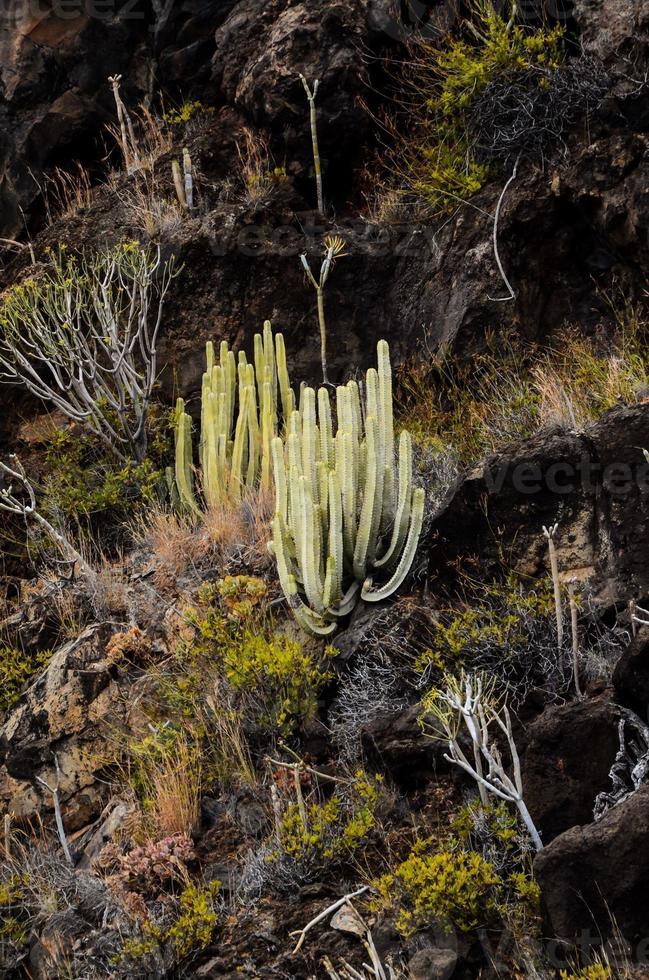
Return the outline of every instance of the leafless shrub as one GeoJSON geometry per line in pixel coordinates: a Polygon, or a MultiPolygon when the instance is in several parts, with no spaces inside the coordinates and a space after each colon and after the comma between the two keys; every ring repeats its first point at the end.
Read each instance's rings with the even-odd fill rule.
{"type": "Polygon", "coordinates": [[[357,762],[362,755],[361,740],[362,730],[378,718],[402,711],[408,705],[408,698],[404,695],[403,682],[395,666],[363,655],[340,683],[339,690],[330,710],[329,721],[332,737],[342,759],[349,763],[357,762]]]}
{"type": "Polygon", "coordinates": [[[270,843],[265,843],[260,846],[252,849],[246,854],[241,871],[238,890],[239,897],[245,903],[253,902],[269,892],[279,895],[292,895],[306,884],[315,881],[322,869],[321,862],[313,858],[300,859],[277,853],[277,847],[270,843]]]}
{"type": "Polygon", "coordinates": [[[120,148],[123,158],[128,164],[130,170],[134,172],[151,169],[160,157],[170,152],[173,146],[173,138],[171,129],[164,120],[153,113],[148,106],[141,104],[136,111],[131,114],[131,134],[119,125],[108,125],[106,130],[113,141],[120,148]]]}
{"type": "Polygon", "coordinates": [[[476,152],[486,159],[500,159],[508,166],[521,157],[540,159],[557,145],[565,147],[565,135],[577,122],[586,118],[599,105],[610,85],[609,79],[600,64],[591,58],[579,57],[551,69],[535,66],[510,77],[496,76],[472,103],[468,118],[469,136],[476,152]]]}
{"type": "Polygon", "coordinates": [[[649,777],[649,727],[636,715],[627,709],[621,708],[622,716],[618,724],[619,748],[609,774],[611,789],[605,792],[600,792],[595,801],[593,815],[595,820],[599,820],[610,809],[632,796],[649,777]]]}
{"type": "Polygon", "coordinates": [[[34,396],[59,408],[70,420],[87,426],[121,462],[132,456],[142,462],[147,450],[147,422],[151,395],[157,376],[157,343],[165,297],[174,277],[174,259],[163,260],[160,249],[142,249],[129,243],[95,255],[72,256],[63,251],[51,257],[51,266],[40,278],[27,280],[5,293],[0,309],[0,380],[24,385],[34,396]]]}

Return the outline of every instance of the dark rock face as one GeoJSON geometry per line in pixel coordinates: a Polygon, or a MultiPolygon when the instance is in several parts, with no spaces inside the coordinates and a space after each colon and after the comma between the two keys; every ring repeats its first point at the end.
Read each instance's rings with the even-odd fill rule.
{"type": "MultiPolygon", "coordinates": [[[[184,0],[180,3],[117,1],[107,14],[60,15],[55,8],[34,14],[17,0],[10,0],[0,22],[0,234],[13,237],[23,230],[21,207],[36,228],[41,218],[36,177],[80,158],[100,169],[102,127],[116,116],[106,75],[122,73],[124,101],[133,108],[143,98],[198,99],[216,110],[209,144],[195,158],[217,183],[231,178],[238,159],[233,137],[245,125],[271,145],[277,162],[284,162],[295,192],[264,215],[217,215],[216,233],[190,233],[183,254],[190,272],[178,284],[178,304],[193,311],[191,331],[168,315],[173,338],[163,358],[187,374],[189,391],[200,368],[192,369],[175,340],[197,341],[217,330],[232,340],[241,329],[249,335],[265,317],[276,317],[301,355],[299,368],[318,373],[313,296],[301,273],[298,256],[305,249],[304,229],[312,228],[310,254],[315,262],[328,223],[313,221],[314,195],[307,101],[297,74],[321,81],[317,102],[320,145],[329,211],[350,243],[350,257],[340,262],[329,282],[327,300],[332,374],[365,357],[378,337],[388,337],[396,354],[410,352],[425,335],[432,348],[450,343],[468,354],[481,344],[485,329],[513,327],[540,339],[567,320],[589,327],[607,313],[596,288],[617,278],[633,298],[649,258],[646,236],[649,214],[646,132],[647,97],[643,89],[616,87],[603,110],[568,138],[567,153],[551,155],[542,171],[526,165],[508,192],[499,226],[501,254],[517,295],[516,303],[497,303],[501,285],[491,243],[495,205],[508,174],[501,174],[475,198],[476,205],[419,225],[381,226],[356,218],[364,206],[359,172],[373,154],[372,122],[361,103],[388,87],[379,56],[387,48],[401,56],[400,40],[416,26],[406,3],[400,16],[388,0],[319,0],[311,4],[282,0],[184,0]],[[252,225],[252,247],[238,234],[252,225]],[[225,145],[229,148],[215,167],[213,159],[225,145]]],[[[645,16],[641,3],[580,0],[574,18],[591,47],[609,64],[622,36],[627,75],[643,77],[645,16]]],[[[105,222],[88,221],[97,245],[105,244],[105,222]]],[[[448,14],[430,10],[430,23],[448,27],[448,14]]]]}
{"type": "Polygon", "coordinates": [[[445,749],[443,744],[425,736],[417,720],[422,708],[417,704],[404,711],[376,719],[363,730],[361,738],[365,756],[372,763],[389,772],[399,785],[412,787],[427,779],[436,771],[448,771],[450,765],[442,759],[445,749]]]}
{"type": "Polygon", "coordinates": [[[630,58],[638,57],[638,51],[649,44],[649,12],[643,0],[574,0],[574,9],[573,14],[579,26],[581,37],[585,50],[608,64],[619,64],[630,58]]]}
{"type": "Polygon", "coordinates": [[[640,627],[637,635],[632,641],[616,665],[613,677],[613,682],[618,696],[623,703],[637,712],[645,720],[649,709],[649,627],[640,627]]]}
{"type": "Polygon", "coordinates": [[[59,792],[67,830],[72,831],[84,826],[101,810],[105,786],[98,777],[108,758],[109,728],[124,719],[125,704],[121,688],[105,659],[105,646],[109,634],[104,628],[90,627],[80,636],[57,651],[45,671],[31,686],[0,728],[0,799],[3,805],[19,819],[25,820],[52,806],[51,795],[36,779],[40,776],[50,787],[56,784],[56,760],[60,768],[59,792]]]}
{"type": "Polygon", "coordinates": [[[585,827],[575,827],[558,837],[535,858],[534,871],[541,888],[548,924],[555,935],[567,941],[574,941],[585,931],[595,942],[600,935],[604,940],[615,935],[616,928],[632,949],[631,960],[643,962],[646,956],[646,946],[641,950],[640,945],[649,934],[649,910],[646,899],[649,870],[649,838],[646,831],[649,814],[649,786],[644,786],[630,798],[610,811],[598,822],[585,827]]]}
{"type": "Polygon", "coordinates": [[[367,84],[363,62],[356,47],[366,39],[366,4],[362,1],[320,0],[310,3],[296,3],[291,0],[274,0],[261,4],[256,0],[243,0],[235,4],[229,17],[216,33],[216,50],[213,60],[213,81],[226,101],[242,109],[255,124],[272,133],[282,149],[290,151],[287,160],[290,167],[294,153],[310,167],[310,144],[302,138],[308,106],[299,73],[303,74],[309,84],[319,79],[317,98],[319,136],[324,148],[324,170],[354,157],[369,128],[369,118],[355,101],[367,84]]]}
{"type": "Polygon", "coordinates": [[[601,604],[623,603],[649,595],[649,573],[644,546],[649,528],[649,469],[639,448],[649,444],[649,405],[615,409],[582,434],[544,434],[487,459],[461,483],[449,504],[436,521],[430,538],[432,575],[448,579],[452,563],[459,558],[470,563],[478,554],[482,578],[488,578],[502,570],[504,555],[508,565],[533,576],[547,570],[547,544],[541,526],[559,523],[557,542],[560,572],[588,581],[601,604]]]}
{"type": "Polygon", "coordinates": [[[589,824],[593,819],[593,807],[597,794],[611,789],[609,773],[619,746],[618,725],[621,714],[617,706],[601,699],[572,703],[558,707],[549,707],[525,732],[525,748],[521,759],[526,803],[545,845],[568,829],[579,824],[589,824]]]}

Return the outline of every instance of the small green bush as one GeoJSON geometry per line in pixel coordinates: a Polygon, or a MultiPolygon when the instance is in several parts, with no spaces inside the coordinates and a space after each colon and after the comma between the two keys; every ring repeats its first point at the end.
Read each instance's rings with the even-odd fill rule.
{"type": "Polygon", "coordinates": [[[602,963],[595,963],[573,972],[566,971],[564,970],[560,971],[560,980],[612,980],[613,976],[613,971],[610,965],[602,963]]]}
{"type": "MultiPolygon", "coordinates": [[[[0,715],[12,709],[29,683],[49,662],[52,656],[51,651],[43,651],[30,655],[26,654],[21,650],[5,645],[0,645],[0,715]]],[[[0,905],[2,900],[0,895],[0,905]]]]}
{"type": "Polygon", "coordinates": [[[139,507],[153,505],[163,481],[163,471],[156,461],[164,451],[164,445],[158,437],[151,446],[152,455],[140,463],[130,460],[123,464],[107,458],[105,452],[95,437],[78,430],[62,429],[52,437],[45,451],[46,476],[44,482],[44,494],[43,509],[50,514],[62,515],[77,522],[109,513],[115,518],[131,517],[139,507]]]}
{"type": "Polygon", "coordinates": [[[185,619],[193,628],[193,637],[183,639],[177,650],[178,662],[184,665],[184,695],[198,694],[204,687],[204,668],[206,664],[219,671],[244,705],[246,712],[259,728],[287,735],[312,718],[316,710],[319,693],[330,678],[321,658],[302,643],[278,632],[263,607],[266,588],[261,580],[245,576],[226,578],[202,587],[197,597],[196,605],[186,610],[185,619]]]}
{"type": "Polygon", "coordinates": [[[307,817],[305,825],[298,804],[290,804],[282,819],[279,834],[281,853],[300,861],[326,861],[349,858],[361,845],[376,826],[376,810],[379,800],[382,783],[380,776],[371,777],[359,770],[349,785],[339,786],[326,802],[310,804],[306,809],[307,817]]]}
{"type": "Polygon", "coordinates": [[[525,590],[515,576],[511,575],[504,583],[493,583],[481,589],[481,595],[474,605],[446,610],[435,625],[431,646],[420,655],[416,662],[416,668],[422,672],[432,669],[443,670],[468,664],[475,665],[477,655],[497,649],[503,660],[513,659],[529,645],[531,625],[541,621],[552,627],[554,611],[554,595],[550,579],[536,582],[534,589],[525,590]]]}
{"type": "Polygon", "coordinates": [[[384,876],[374,884],[379,897],[376,907],[397,907],[396,927],[405,938],[437,922],[455,927],[461,931],[468,931],[492,919],[497,909],[497,901],[502,882],[494,867],[477,853],[464,850],[435,850],[433,842],[424,840],[416,843],[407,859],[396,868],[394,873],[384,876]]]}
{"type": "Polygon", "coordinates": [[[166,948],[171,951],[173,961],[178,963],[192,954],[205,949],[210,943],[219,919],[217,902],[222,884],[216,880],[205,885],[199,885],[189,882],[178,897],[178,909],[173,922],[167,928],[163,928],[146,919],[142,926],[142,937],[126,939],[116,960],[119,964],[126,960],[137,961],[144,960],[157,951],[166,948]]]}
{"type": "MultiPolygon", "coordinates": [[[[490,83],[503,78],[514,79],[534,68],[555,69],[563,62],[563,27],[530,30],[497,14],[491,2],[478,0],[473,6],[460,37],[449,36],[446,45],[418,42],[410,58],[408,82],[413,92],[415,134],[404,139],[395,154],[397,167],[412,191],[437,210],[454,207],[480,190],[490,173],[490,163],[476,159],[468,132],[468,113],[490,83]]],[[[547,81],[541,73],[538,82],[540,87],[547,81]]]]}
{"type": "Polygon", "coordinates": [[[169,125],[174,126],[181,126],[190,122],[203,115],[208,115],[213,113],[214,109],[205,105],[199,101],[184,102],[178,109],[172,109],[163,114],[163,121],[169,125]]]}

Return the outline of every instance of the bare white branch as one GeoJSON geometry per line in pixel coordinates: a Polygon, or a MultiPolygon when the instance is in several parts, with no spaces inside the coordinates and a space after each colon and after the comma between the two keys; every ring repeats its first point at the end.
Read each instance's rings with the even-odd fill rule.
{"type": "Polygon", "coordinates": [[[26,280],[8,291],[0,305],[0,381],[24,384],[32,394],[62,411],[69,419],[86,425],[122,461],[132,456],[140,462],[146,454],[148,410],[157,371],[157,343],[165,297],[174,276],[174,260],[163,261],[159,249],[142,249],[135,244],[126,244],[95,256],[70,257],[63,250],[53,257],[51,268],[41,277],[26,280]]]}

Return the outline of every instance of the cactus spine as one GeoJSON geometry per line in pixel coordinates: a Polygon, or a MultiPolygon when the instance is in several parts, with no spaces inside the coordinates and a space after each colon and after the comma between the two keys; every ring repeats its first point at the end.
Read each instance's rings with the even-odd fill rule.
{"type": "Polygon", "coordinates": [[[271,448],[276,497],[271,550],[275,554],[280,582],[296,618],[305,630],[320,637],[333,633],[337,619],[352,611],[360,592],[366,601],[378,601],[391,595],[403,583],[414,560],[424,516],[425,494],[423,489],[413,489],[413,462],[411,437],[402,432],[395,466],[392,382],[388,343],[380,341],[377,347],[377,368],[371,368],[366,375],[364,413],[357,382],[351,381],[336,389],[336,430],[334,434],[329,391],[324,386],[317,392],[305,386],[300,392],[300,411],[292,411],[284,438],[274,437],[271,448]],[[391,577],[374,589],[373,579],[378,571],[391,577]]]}
{"type": "MultiPolygon", "coordinates": [[[[199,452],[200,485],[206,507],[215,507],[227,500],[238,502],[247,490],[259,485],[265,490],[271,488],[273,466],[271,456],[272,441],[278,432],[278,417],[290,418],[295,402],[287,369],[284,342],[281,334],[273,335],[270,323],[266,321],[262,334],[255,335],[253,364],[248,363],[244,352],[234,353],[225,341],[221,342],[217,362],[213,342],[206,344],[206,368],[202,380],[199,452]]],[[[201,511],[195,487],[192,442],[192,419],[186,412],[183,400],[178,398],[175,425],[175,480],[181,507],[190,514],[200,515],[201,511]]]]}

